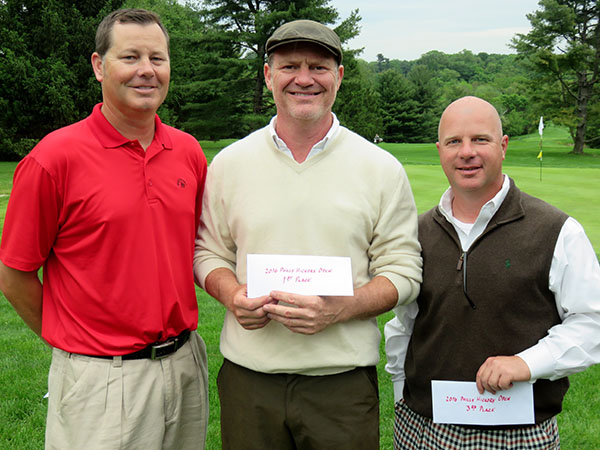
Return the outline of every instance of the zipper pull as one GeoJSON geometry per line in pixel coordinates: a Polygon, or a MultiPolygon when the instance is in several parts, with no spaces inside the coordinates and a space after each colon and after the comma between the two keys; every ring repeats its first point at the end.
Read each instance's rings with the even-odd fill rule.
{"type": "Polygon", "coordinates": [[[459,271],[462,269],[464,258],[464,253],[461,253],[461,254],[458,261],[457,265],[456,270],[459,271]]]}

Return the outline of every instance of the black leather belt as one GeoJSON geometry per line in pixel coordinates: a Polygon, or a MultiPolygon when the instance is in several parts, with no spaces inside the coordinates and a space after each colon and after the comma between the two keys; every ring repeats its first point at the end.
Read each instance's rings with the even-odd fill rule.
{"type": "MultiPolygon", "coordinates": [[[[166,341],[153,343],[138,351],[120,356],[122,360],[147,359],[159,359],[174,353],[186,343],[190,336],[190,330],[184,330],[181,334],[175,337],[167,339],[166,341]]],[[[99,355],[84,355],[87,356],[105,359],[113,359],[115,356],[99,355]]]]}

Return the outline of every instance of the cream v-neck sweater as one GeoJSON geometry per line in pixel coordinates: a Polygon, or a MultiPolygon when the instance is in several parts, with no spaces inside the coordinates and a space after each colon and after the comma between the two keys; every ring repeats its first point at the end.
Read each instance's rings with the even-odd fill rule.
{"type": "MultiPolygon", "coordinates": [[[[403,167],[392,155],[342,126],[323,151],[300,164],[277,149],[266,127],[222,150],[210,163],[205,190],[201,225],[195,251],[194,268],[197,281],[202,287],[207,274],[218,268],[230,268],[241,284],[246,283],[246,255],[250,253],[269,254],[344,256],[351,257],[354,287],[360,287],[376,276],[387,277],[397,289],[400,304],[412,301],[418,293],[421,276],[420,248],[417,238],[417,214],[410,186],[403,167]]],[[[282,325],[273,321],[260,330],[245,330],[237,321],[234,315],[227,311],[219,345],[226,359],[253,370],[268,373],[291,373],[318,375],[338,373],[360,366],[375,365],[379,359],[380,335],[375,318],[335,324],[315,335],[294,334],[282,325]]]]}

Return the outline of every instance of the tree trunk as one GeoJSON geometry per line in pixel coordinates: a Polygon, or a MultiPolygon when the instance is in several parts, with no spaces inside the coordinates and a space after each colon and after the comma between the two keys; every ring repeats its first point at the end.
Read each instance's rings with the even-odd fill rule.
{"type": "Polygon", "coordinates": [[[580,154],[580,155],[584,153],[585,136],[586,130],[586,122],[581,122],[577,125],[576,132],[574,142],[574,146],[572,152],[575,154],[580,154]]]}
{"type": "Polygon", "coordinates": [[[258,51],[258,60],[256,70],[256,80],[254,89],[253,100],[253,113],[257,114],[261,114],[263,110],[263,97],[265,81],[264,78],[264,62],[265,51],[264,46],[261,46],[258,51]]]}
{"type": "Polygon", "coordinates": [[[579,76],[579,89],[576,108],[577,112],[578,122],[576,129],[573,151],[574,154],[583,154],[584,150],[585,138],[587,126],[588,104],[592,94],[592,89],[588,84],[586,75],[584,74],[579,76]]]}

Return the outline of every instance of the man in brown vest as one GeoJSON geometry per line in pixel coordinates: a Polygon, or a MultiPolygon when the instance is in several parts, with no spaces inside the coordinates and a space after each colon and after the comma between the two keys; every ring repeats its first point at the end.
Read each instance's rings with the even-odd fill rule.
{"type": "Polygon", "coordinates": [[[419,217],[419,231],[423,260],[423,283],[416,303],[395,308],[396,316],[385,326],[387,362],[386,368],[393,376],[396,406],[395,411],[394,442],[395,449],[497,449],[502,448],[537,449],[560,449],[556,418],[568,387],[567,376],[600,362],[600,268],[594,251],[580,224],[552,206],[519,190],[512,179],[501,173],[509,138],[502,134],[500,116],[492,105],[476,97],[464,97],[450,104],[441,116],[437,146],[442,167],[450,185],[437,206],[419,217]],[[475,382],[478,393],[510,390],[514,382],[532,382],[535,424],[477,426],[433,422],[432,380],[466,381],[475,382]]]}

